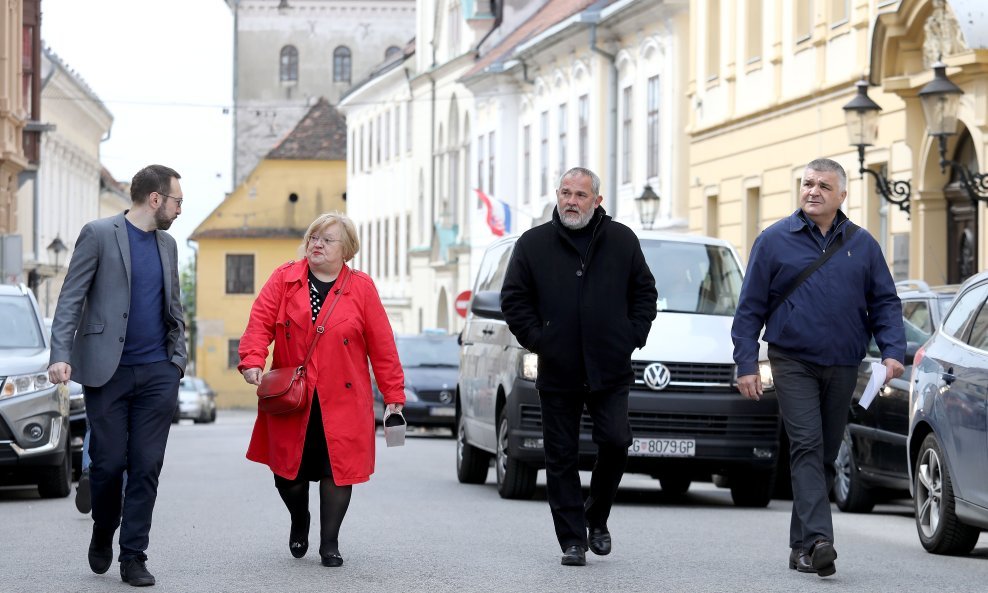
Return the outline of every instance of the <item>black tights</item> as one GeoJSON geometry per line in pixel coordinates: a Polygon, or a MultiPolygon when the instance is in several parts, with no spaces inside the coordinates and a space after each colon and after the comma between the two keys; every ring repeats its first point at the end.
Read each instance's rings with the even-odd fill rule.
{"type": "MultiPolygon", "coordinates": [[[[320,555],[326,555],[339,551],[338,540],[340,529],[351,499],[352,486],[336,486],[331,476],[320,479],[320,555]]],[[[292,517],[292,525],[300,530],[308,531],[308,505],[309,482],[299,481],[286,486],[279,486],[278,491],[292,517]]],[[[306,539],[305,533],[297,533],[293,529],[292,540],[306,539]]]]}

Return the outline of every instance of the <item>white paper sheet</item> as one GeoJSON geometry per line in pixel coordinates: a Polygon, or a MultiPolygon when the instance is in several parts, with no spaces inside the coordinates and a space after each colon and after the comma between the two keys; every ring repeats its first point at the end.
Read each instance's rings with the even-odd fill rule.
{"type": "Polygon", "coordinates": [[[883,364],[873,362],[871,365],[871,374],[868,383],[863,392],[859,402],[860,407],[867,409],[885,382],[886,374],[886,368],[883,364]]]}

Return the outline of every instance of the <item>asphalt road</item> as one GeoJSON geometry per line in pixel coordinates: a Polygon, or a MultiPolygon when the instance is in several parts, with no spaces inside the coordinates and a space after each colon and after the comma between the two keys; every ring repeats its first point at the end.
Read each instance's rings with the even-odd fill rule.
{"type": "MultiPolygon", "coordinates": [[[[383,593],[403,591],[454,592],[786,592],[818,591],[907,592],[984,592],[988,581],[988,537],[966,558],[928,555],[918,542],[909,501],[880,506],[869,515],[835,514],[838,574],[826,580],[787,569],[790,502],[774,501],[767,509],[739,509],[732,506],[728,491],[696,483],[684,498],[665,498],[655,481],[643,476],[627,475],[609,524],[614,540],[614,552],[605,558],[588,555],[587,567],[562,567],[543,487],[532,501],[508,501],[498,498],[491,471],[487,485],[466,487],[455,480],[453,439],[432,435],[411,435],[404,448],[387,449],[379,435],[377,472],[369,483],[357,486],[339,543],[346,563],[342,568],[322,568],[314,542],[306,558],[292,559],[287,548],[289,520],[266,467],[246,461],[244,457],[254,414],[221,411],[217,425],[180,424],[172,430],[155,513],[147,568],[159,579],[152,592],[303,593],[329,591],[383,593]]],[[[92,574],[85,559],[92,521],[75,510],[72,499],[40,500],[30,489],[2,488],[0,496],[0,593],[59,593],[133,590],[120,581],[116,564],[105,576],[92,574]]],[[[315,518],[318,511],[317,489],[311,489],[310,505],[315,518]]],[[[318,524],[314,522],[310,541],[318,542],[318,524]]]]}

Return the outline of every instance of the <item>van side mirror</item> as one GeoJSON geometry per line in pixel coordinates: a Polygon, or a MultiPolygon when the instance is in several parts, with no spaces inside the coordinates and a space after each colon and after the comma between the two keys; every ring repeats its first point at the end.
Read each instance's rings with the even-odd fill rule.
{"type": "Polygon", "coordinates": [[[499,291],[481,291],[474,294],[470,307],[470,311],[476,316],[484,318],[502,320],[504,319],[500,306],[500,295],[499,291]]]}

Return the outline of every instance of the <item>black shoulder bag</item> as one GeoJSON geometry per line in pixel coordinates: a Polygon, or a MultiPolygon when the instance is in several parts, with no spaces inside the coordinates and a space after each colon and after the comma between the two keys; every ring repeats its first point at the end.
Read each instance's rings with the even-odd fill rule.
{"type": "Polygon", "coordinates": [[[789,298],[800,285],[836,253],[842,245],[845,237],[849,239],[859,227],[853,223],[848,221],[849,228],[844,231],[841,235],[837,237],[833,244],[825,251],[808,267],[803,270],[803,271],[781,296],[773,304],[770,308],[765,318],[766,320],[770,318],[776,309],[789,298]]]}

